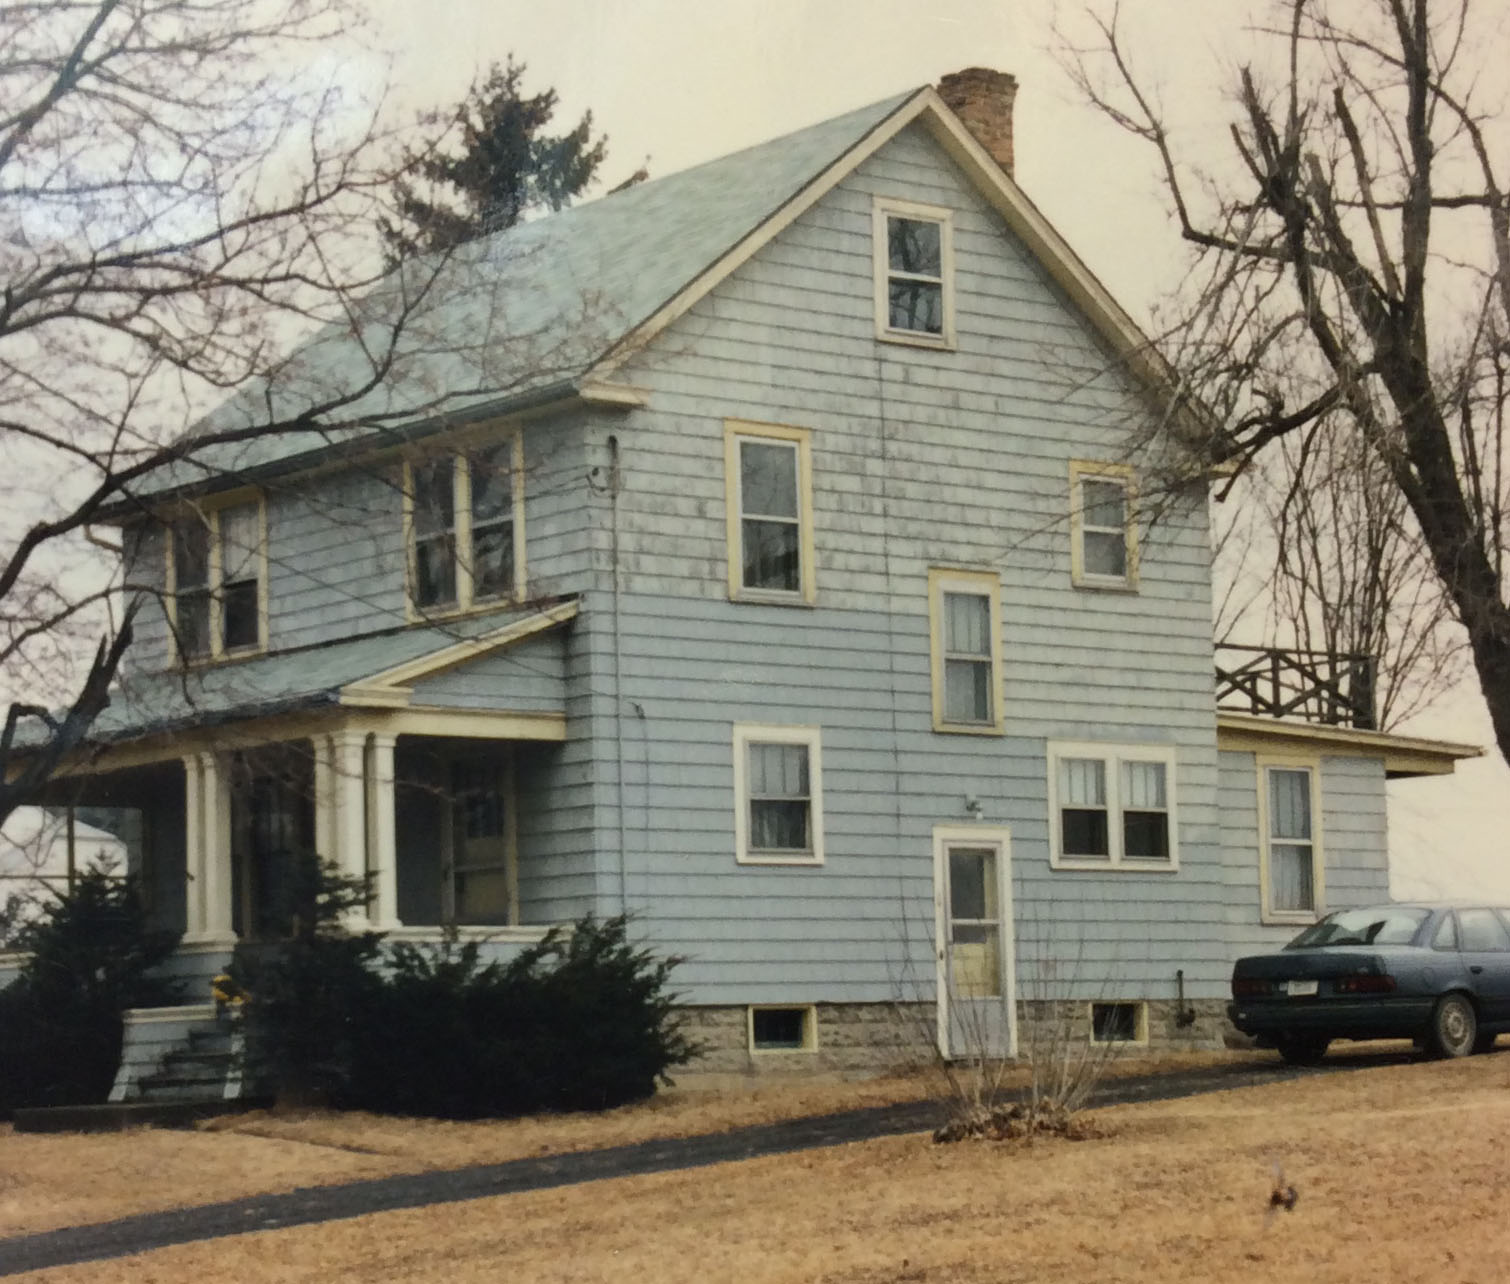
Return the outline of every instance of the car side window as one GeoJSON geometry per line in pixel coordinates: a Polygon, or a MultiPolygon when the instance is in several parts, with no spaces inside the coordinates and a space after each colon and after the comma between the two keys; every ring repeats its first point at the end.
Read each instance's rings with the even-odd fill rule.
{"type": "Polygon", "coordinates": [[[1450,911],[1445,913],[1435,932],[1431,943],[1433,949],[1441,951],[1455,951],[1458,947],[1458,940],[1455,917],[1450,911]]]}
{"type": "Polygon", "coordinates": [[[1510,951],[1510,934],[1495,912],[1489,909],[1473,909],[1458,911],[1461,936],[1461,949],[1466,952],[1510,951]]]}

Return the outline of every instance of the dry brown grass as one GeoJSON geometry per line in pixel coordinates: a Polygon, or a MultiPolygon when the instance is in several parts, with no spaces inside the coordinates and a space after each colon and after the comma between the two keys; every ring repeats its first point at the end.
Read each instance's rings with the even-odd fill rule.
{"type": "Polygon", "coordinates": [[[1099,1113],[1106,1137],[1075,1143],[933,1145],[916,1136],[728,1165],[425,1209],[163,1250],[129,1260],[17,1277],[41,1284],[97,1284],[121,1279],[168,1284],[202,1280],[492,1282],[502,1275],[535,1281],[622,1281],[883,1284],[1018,1280],[1154,1282],[1250,1280],[1283,1284],[1425,1280],[1488,1283],[1505,1278],[1510,1236],[1499,1194],[1510,1180],[1510,1053],[1455,1063],[1415,1063],[1099,1113]],[[1264,1226],[1270,1159],[1278,1157],[1301,1192],[1298,1208],[1264,1226]]]}
{"type": "MultiPolygon", "coordinates": [[[[801,1077],[719,1082],[714,1086],[670,1090],[644,1103],[604,1113],[465,1123],[377,1116],[361,1112],[284,1114],[256,1111],[209,1121],[196,1132],[137,1129],[128,1133],[92,1136],[20,1134],[0,1125],[0,1236],[101,1221],[131,1214],[402,1172],[450,1168],[719,1131],[783,1119],[915,1099],[941,1088],[931,1071],[911,1075],[852,1082],[801,1077]]],[[[1182,1067],[1226,1059],[1223,1053],[1123,1062],[1123,1073],[1182,1067]]]]}

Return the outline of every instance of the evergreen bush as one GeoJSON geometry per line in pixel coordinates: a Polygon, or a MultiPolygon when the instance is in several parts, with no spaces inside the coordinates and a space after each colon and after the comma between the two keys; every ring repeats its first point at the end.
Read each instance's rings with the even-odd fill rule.
{"type": "Polygon", "coordinates": [[[98,868],[82,874],[67,893],[50,893],[42,916],[17,928],[13,944],[30,955],[16,980],[0,992],[0,1116],[24,1107],[99,1103],[106,1100],[120,1061],[124,1010],[178,1002],[178,985],[150,973],[174,952],[179,934],[150,927],[134,877],[117,878],[98,868]]]}
{"type": "Polygon", "coordinates": [[[496,1117],[548,1111],[605,1109],[650,1096],[671,1068],[689,1061],[697,1049],[680,1028],[668,982],[681,958],[660,956],[630,944],[623,916],[600,921],[588,915],[568,930],[556,930],[508,963],[484,963],[477,943],[389,947],[384,980],[367,995],[375,1007],[364,1015],[343,1102],[366,1109],[452,1118],[496,1117]]]}

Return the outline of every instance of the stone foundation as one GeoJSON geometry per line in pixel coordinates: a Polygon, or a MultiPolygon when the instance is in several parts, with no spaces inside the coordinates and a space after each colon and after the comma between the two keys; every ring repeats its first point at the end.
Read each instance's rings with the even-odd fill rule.
{"type": "MultiPolygon", "coordinates": [[[[934,1061],[935,1016],[933,1004],[818,1004],[813,1005],[816,1046],[801,1050],[750,1050],[747,1008],[703,1006],[684,1009],[686,1031],[703,1048],[701,1055],[675,1076],[827,1075],[870,1076],[916,1068],[934,1061]]],[[[1184,1005],[1185,1020],[1175,1000],[1146,1000],[1136,1041],[1117,1044],[1117,1057],[1139,1057],[1173,1052],[1223,1049],[1229,1033],[1224,1000],[1193,1000],[1184,1005]]],[[[1027,1056],[1034,1021],[1068,1022],[1068,1038],[1078,1040],[1090,1037],[1091,1001],[1022,1001],[1018,1004],[1020,1058],[1027,1056]]]]}

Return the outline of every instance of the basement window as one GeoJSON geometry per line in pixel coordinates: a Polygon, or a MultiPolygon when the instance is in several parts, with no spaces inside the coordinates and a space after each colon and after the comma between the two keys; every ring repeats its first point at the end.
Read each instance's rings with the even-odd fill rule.
{"type": "Polygon", "coordinates": [[[1093,1002],[1091,1008],[1092,1040],[1099,1044],[1126,1043],[1144,1043],[1147,1039],[1146,1016],[1146,1004],[1139,1002],[1093,1002]]]}
{"type": "Polygon", "coordinates": [[[793,1051],[812,1051],[816,1049],[816,1033],[815,1010],[811,1005],[787,1007],[750,1007],[749,1012],[749,1045],[752,1052],[793,1051]]]}

